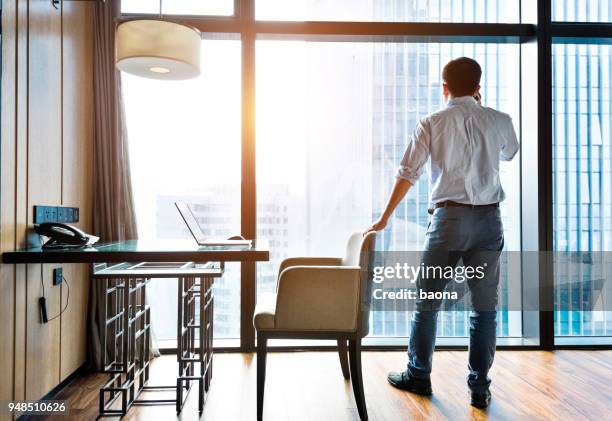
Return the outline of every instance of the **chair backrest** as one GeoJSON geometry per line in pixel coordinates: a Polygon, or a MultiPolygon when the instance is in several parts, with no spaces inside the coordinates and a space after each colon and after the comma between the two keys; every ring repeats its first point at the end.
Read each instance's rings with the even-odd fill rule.
{"type": "Polygon", "coordinates": [[[361,289],[361,305],[358,322],[361,337],[367,336],[369,329],[369,314],[371,303],[372,288],[373,254],[375,246],[376,232],[372,231],[364,235],[362,232],[356,232],[351,235],[347,243],[346,254],[342,261],[342,266],[359,266],[361,269],[360,283],[361,289]]]}

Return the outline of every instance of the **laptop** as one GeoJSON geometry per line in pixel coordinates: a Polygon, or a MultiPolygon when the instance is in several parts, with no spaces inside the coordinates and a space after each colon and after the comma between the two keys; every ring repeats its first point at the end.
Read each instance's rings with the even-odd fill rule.
{"type": "Polygon", "coordinates": [[[203,246],[251,246],[252,244],[251,240],[237,239],[209,239],[205,238],[200,226],[189,205],[181,202],[175,202],[175,205],[180,214],[198,245],[203,246]]]}

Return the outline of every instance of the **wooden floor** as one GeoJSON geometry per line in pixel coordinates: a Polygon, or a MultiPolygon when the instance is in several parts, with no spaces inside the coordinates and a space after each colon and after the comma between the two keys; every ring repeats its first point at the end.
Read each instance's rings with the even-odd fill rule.
{"type": "MultiPolygon", "coordinates": [[[[465,381],[467,352],[459,351],[440,351],[435,353],[432,379],[434,394],[430,399],[397,390],[386,384],[387,371],[400,370],[406,365],[406,355],[402,352],[364,352],[362,356],[366,399],[370,420],[461,419],[495,419],[612,420],[612,351],[557,351],[553,353],[536,351],[498,351],[492,371],[492,403],[487,412],[470,407],[465,381]]],[[[264,412],[264,420],[358,420],[350,383],[342,378],[337,354],[329,352],[269,353],[264,412]]],[[[222,420],[254,420],[256,411],[256,366],[253,354],[216,354],[213,380],[202,419],[209,421],[222,420]]],[[[71,417],[56,417],[60,421],[96,419],[97,415],[98,389],[107,376],[97,374],[75,380],[55,398],[70,400],[71,417]]],[[[124,420],[197,420],[197,395],[193,389],[179,419],[172,406],[134,406],[124,420]]],[[[165,356],[154,360],[151,384],[167,384],[172,382],[175,371],[174,356],[165,356]]],[[[166,392],[150,392],[160,397],[166,392]]]]}

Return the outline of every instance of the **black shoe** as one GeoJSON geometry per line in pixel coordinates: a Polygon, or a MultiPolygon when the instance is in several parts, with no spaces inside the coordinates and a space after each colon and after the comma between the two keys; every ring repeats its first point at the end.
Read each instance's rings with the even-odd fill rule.
{"type": "Polygon", "coordinates": [[[487,408],[490,403],[491,398],[491,394],[489,390],[487,390],[483,393],[479,393],[471,392],[471,405],[477,408],[483,409],[487,408]]]}
{"type": "Polygon", "coordinates": [[[393,386],[397,388],[411,392],[416,394],[428,396],[432,394],[431,383],[430,379],[420,379],[409,376],[411,375],[406,371],[402,372],[390,372],[388,375],[388,382],[393,386]]]}

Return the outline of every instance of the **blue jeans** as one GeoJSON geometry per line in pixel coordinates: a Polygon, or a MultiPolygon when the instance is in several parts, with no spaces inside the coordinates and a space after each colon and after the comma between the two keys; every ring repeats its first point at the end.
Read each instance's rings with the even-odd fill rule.
{"type": "MultiPolygon", "coordinates": [[[[499,257],[504,244],[503,229],[499,209],[495,208],[484,208],[449,207],[436,209],[431,217],[427,233],[422,262],[425,266],[455,266],[461,258],[464,266],[484,266],[484,276],[480,279],[473,278],[467,281],[470,292],[472,309],[470,320],[469,364],[468,386],[473,392],[481,393],[488,389],[490,382],[488,372],[493,363],[496,341],[498,285],[500,272],[499,257]]],[[[435,345],[438,314],[442,301],[433,299],[418,299],[411,321],[411,332],[408,353],[408,370],[410,375],[416,378],[429,378],[432,368],[432,359],[435,345]]],[[[418,278],[416,288],[428,292],[443,291],[448,283],[447,279],[426,279],[418,278]]]]}

